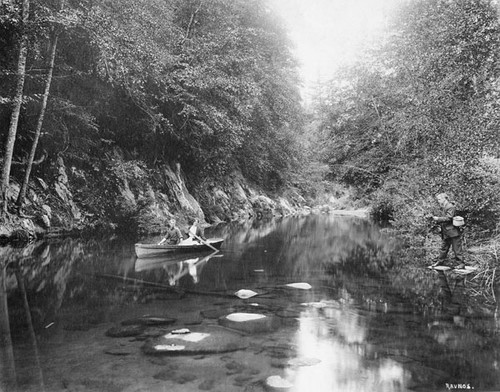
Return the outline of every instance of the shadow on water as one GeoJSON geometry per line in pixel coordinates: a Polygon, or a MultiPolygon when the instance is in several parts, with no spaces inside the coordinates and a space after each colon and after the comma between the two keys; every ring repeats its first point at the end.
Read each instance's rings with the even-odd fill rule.
{"type": "Polygon", "coordinates": [[[205,235],[226,238],[221,251],[136,260],[132,239],[65,240],[33,244],[24,249],[0,248],[2,259],[0,302],[0,387],[9,391],[109,390],[188,391],[194,390],[263,391],[270,377],[288,385],[288,391],[369,391],[446,390],[454,385],[489,390],[500,389],[498,325],[492,316],[472,312],[463,293],[463,280],[453,274],[406,266],[393,257],[399,243],[380,232],[376,225],[362,219],[322,215],[224,225],[212,229],[205,235]],[[153,343],[174,328],[194,329],[198,340],[211,334],[219,323],[222,327],[222,341],[203,350],[193,349],[191,356],[160,357],[149,355],[158,347],[170,347],[153,343]],[[231,313],[258,314],[262,319],[240,325],[227,317],[231,313]],[[235,350],[222,350],[231,329],[242,336],[230,345],[235,350]],[[238,298],[234,293],[240,290],[250,297],[238,298]]]}

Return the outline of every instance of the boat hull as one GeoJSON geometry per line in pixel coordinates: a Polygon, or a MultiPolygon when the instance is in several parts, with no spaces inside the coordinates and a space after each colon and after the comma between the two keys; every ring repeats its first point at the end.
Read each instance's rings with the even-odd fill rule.
{"type": "MultiPolygon", "coordinates": [[[[204,244],[172,245],[146,244],[136,243],[135,248],[137,258],[154,257],[162,255],[177,254],[195,252],[207,251],[213,250],[211,247],[204,244]]],[[[206,242],[215,248],[220,249],[224,240],[220,238],[214,238],[206,240],[206,242]]]]}

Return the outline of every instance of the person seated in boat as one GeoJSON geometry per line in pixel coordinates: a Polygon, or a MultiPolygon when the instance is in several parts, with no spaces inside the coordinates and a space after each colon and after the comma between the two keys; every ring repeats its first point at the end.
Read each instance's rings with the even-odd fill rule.
{"type": "Polygon", "coordinates": [[[178,244],[183,240],[183,236],[181,231],[176,225],[176,220],[173,218],[168,221],[167,231],[164,237],[159,243],[160,245],[165,243],[169,245],[174,245],[178,244]]]}
{"type": "Polygon", "coordinates": [[[188,238],[183,240],[181,243],[184,245],[197,244],[199,244],[203,242],[201,241],[206,241],[203,230],[200,224],[199,219],[195,218],[194,218],[189,229],[187,233],[188,238]]]}

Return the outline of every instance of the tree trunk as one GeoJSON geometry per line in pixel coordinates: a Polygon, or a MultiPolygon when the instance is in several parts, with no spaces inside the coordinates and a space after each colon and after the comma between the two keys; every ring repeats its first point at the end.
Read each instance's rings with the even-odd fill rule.
{"type": "Polygon", "coordinates": [[[26,168],[24,179],[18,196],[17,203],[18,208],[21,210],[23,206],[27,189],[32,168],[40,136],[49,95],[52,79],[58,40],[58,33],[56,33],[52,44],[50,55],[50,61],[42,103],[40,112],[31,149],[26,168]]]}
{"type": "Polygon", "coordinates": [[[30,0],[23,0],[22,11],[22,30],[19,45],[19,52],[17,70],[17,82],[14,100],[14,107],[12,112],[8,135],[6,142],[5,153],[3,163],[3,167],[1,183],[0,187],[1,199],[3,203],[3,214],[7,214],[7,192],[9,185],[11,165],[20,114],[22,103],[25,77],[25,73],[27,53],[27,34],[26,29],[29,13],[30,0]]]}
{"type": "Polygon", "coordinates": [[[191,31],[197,15],[201,8],[203,1],[201,0],[197,8],[191,15],[190,20],[186,29],[185,37],[183,41],[183,42],[190,38],[191,31]]]}

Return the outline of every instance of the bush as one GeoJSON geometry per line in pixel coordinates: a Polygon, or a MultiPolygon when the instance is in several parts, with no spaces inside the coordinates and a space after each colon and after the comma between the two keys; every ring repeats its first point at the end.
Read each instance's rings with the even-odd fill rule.
{"type": "Polygon", "coordinates": [[[381,197],[380,199],[376,201],[372,208],[371,212],[371,216],[376,222],[383,223],[389,223],[393,221],[394,217],[394,207],[391,200],[385,197],[381,197]]]}

